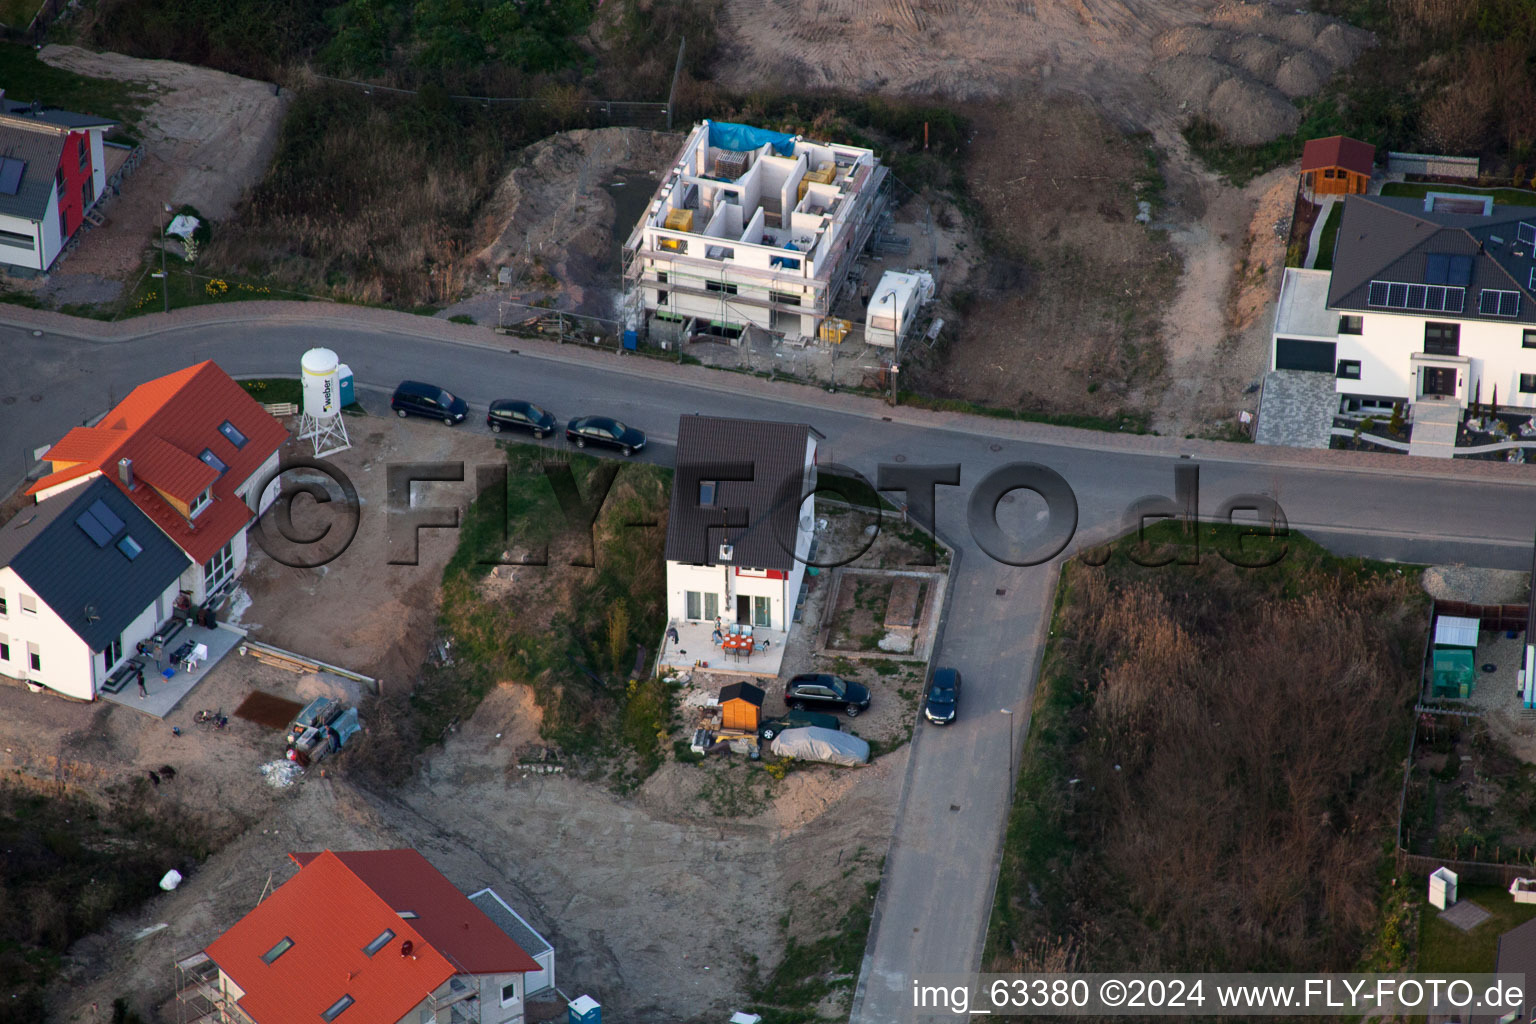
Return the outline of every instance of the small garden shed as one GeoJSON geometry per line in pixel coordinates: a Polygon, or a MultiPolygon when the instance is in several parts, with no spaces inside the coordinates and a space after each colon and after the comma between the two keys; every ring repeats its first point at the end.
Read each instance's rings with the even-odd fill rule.
{"type": "Polygon", "coordinates": [[[1373,173],[1375,150],[1371,144],[1344,136],[1333,136],[1326,138],[1309,140],[1304,147],[1301,170],[1303,186],[1314,195],[1364,194],[1373,173]]]}
{"type": "Polygon", "coordinates": [[[721,729],[756,732],[759,727],[765,694],[763,690],[749,683],[739,682],[725,685],[720,692],[721,729]]]}
{"type": "Polygon", "coordinates": [[[1436,619],[1432,657],[1432,695],[1438,697],[1469,698],[1475,687],[1475,657],[1480,623],[1478,619],[1448,616],[1441,616],[1436,619]]]}

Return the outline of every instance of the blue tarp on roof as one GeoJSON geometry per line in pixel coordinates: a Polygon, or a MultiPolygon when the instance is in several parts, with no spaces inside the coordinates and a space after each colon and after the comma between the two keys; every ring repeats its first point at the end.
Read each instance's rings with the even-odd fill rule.
{"type": "Polygon", "coordinates": [[[791,156],[794,150],[793,135],[771,131],[742,124],[710,121],[708,142],[711,147],[735,152],[756,150],[764,145],[772,145],[775,152],[782,156],[791,156]]]}

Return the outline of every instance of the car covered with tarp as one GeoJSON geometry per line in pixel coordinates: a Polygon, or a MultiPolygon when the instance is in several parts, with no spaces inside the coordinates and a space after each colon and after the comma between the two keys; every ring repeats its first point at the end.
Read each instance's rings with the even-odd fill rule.
{"type": "Polygon", "coordinates": [[[852,734],[819,727],[789,728],[772,740],[770,749],[773,755],[850,766],[864,765],[869,762],[870,748],[866,741],[852,734]]]}

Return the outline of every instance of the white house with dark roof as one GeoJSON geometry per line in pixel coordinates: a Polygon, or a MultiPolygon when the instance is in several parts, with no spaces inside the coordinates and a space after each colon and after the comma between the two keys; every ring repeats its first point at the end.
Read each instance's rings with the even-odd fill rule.
{"type": "Polygon", "coordinates": [[[752,627],[758,643],[740,664],[744,672],[757,668],[775,675],[783,641],[791,627],[812,544],[814,499],[809,497],[816,485],[816,452],[820,434],[807,425],[692,415],[680,417],[673,489],[665,548],[669,629],[677,631],[677,640],[663,645],[663,663],[681,665],[700,660],[721,661],[725,653],[710,640],[717,618],[726,632],[731,625],[752,627]],[[765,645],[772,655],[762,659],[765,645]]]}
{"type": "Polygon", "coordinates": [[[182,573],[191,561],[132,501],[103,477],[27,507],[0,528],[0,674],[39,685],[76,699],[93,700],[108,677],[135,653],[137,643],[153,635],[158,624],[172,613],[182,573]]]}
{"type": "Polygon", "coordinates": [[[1536,208],[1496,205],[1488,198],[1465,194],[1430,194],[1423,199],[1349,195],[1345,200],[1331,271],[1288,269],[1283,280],[1272,340],[1271,369],[1332,373],[1342,410],[1389,408],[1396,403],[1453,403],[1459,407],[1497,397],[1500,407],[1536,408],[1536,208]]]}
{"type": "Polygon", "coordinates": [[[106,181],[104,136],[116,124],[114,120],[10,100],[0,91],[0,263],[27,271],[48,271],[104,192],[106,181]]]}

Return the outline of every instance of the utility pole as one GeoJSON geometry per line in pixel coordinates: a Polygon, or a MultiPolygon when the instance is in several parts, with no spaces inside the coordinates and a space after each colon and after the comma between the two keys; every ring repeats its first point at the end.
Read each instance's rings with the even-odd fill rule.
{"type": "Polygon", "coordinates": [[[1014,781],[1015,776],[1013,763],[1014,751],[1014,712],[1007,708],[1002,708],[999,712],[1008,717],[1009,729],[1008,763],[1009,767],[1008,778],[1008,788],[1010,815],[1013,803],[1014,781]]]}
{"type": "Polygon", "coordinates": [[[170,217],[173,211],[172,206],[166,202],[163,206],[166,215],[162,222],[161,255],[162,266],[161,271],[162,290],[164,303],[164,312],[169,313],[169,291],[166,258],[166,234],[170,217]]]}

